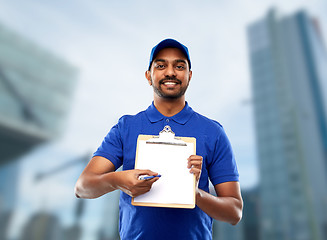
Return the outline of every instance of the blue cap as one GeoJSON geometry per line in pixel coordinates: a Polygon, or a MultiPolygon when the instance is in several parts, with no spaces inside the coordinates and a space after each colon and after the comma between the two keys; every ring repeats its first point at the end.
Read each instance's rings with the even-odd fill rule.
{"type": "Polygon", "coordinates": [[[154,59],[159,52],[160,51],[165,48],[177,48],[182,51],[182,52],[185,56],[186,57],[189,64],[189,68],[191,69],[191,64],[188,48],[179,42],[173,39],[165,39],[152,48],[151,55],[150,53],[150,58],[148,70],[150,70],[151,66],[152,63],[154,59]]]}

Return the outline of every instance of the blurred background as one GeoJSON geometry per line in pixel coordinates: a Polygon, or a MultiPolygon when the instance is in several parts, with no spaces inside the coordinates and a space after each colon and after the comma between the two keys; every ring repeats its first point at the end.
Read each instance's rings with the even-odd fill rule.
{"type": "Polygon", "coordinates": [[[135,114],[148,107],[152,100],[152,90],[144,76],[148,63],[151,48],[164,38],[175,38],[188,46],[191,55],[193,76],[186,98],[194,110],[220,122],[224,127],[231,141],[238,164],[244,204],[243,220],[236,226],[214,221],[214,240],[254,240],[259,239],[322,240],[327,238],[327,59],[326,47],[327,21],[327,2],[323,0],[298,0],[192,1],[102,1],[70,0],[46,1],[0,0],[0,240],[118,240],[118,191],[93,200],[76,199],[73,191],[76,180],[105,135],[123,114],[135,114]]]}

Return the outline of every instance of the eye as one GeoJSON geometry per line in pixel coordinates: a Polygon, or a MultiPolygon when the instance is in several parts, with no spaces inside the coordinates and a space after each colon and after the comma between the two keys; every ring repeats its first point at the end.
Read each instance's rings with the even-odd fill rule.
{"type": "Polygon", "coordinates": [[[185,68],[185,66],[183,65],[178,65],[175,67],[179,70],[184,70],[185,68]]]}
{"type": "Polygon", "coordinates": [[[155,67],[158,69],[164,69],[165,67],[165,65],[161,64],[157,64],[155,67]]]}

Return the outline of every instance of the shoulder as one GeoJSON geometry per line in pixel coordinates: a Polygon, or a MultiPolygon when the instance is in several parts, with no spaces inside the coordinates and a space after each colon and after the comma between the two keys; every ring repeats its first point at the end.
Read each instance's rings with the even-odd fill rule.
{"type": "Polygon", "coordinates": [[[142,122],[144,122],[146,117],[145,111],[142,111],[134,115],[124,115],[121,117],[120,117],[116,126],[121,134],[134,132],[142,126],[142,122]]]}
{"type": "Polygon", "coordinates": [[[134,115],[124,115],[119,118],[118,123],[120,125],[124,125],[139,121],[141,121],[145,115],[145,111],[142,111],[134,115]]]}
{"type": "Polygon", "coordinates": [[[195,112],[194,113],[193,117],[197,122],[197,126],[202,128],[205,132],[211,132],[211,133],[215,132],[219,133],[224,132],[223,126],[217,121],[209,118],[199,113],[195,112]]]}

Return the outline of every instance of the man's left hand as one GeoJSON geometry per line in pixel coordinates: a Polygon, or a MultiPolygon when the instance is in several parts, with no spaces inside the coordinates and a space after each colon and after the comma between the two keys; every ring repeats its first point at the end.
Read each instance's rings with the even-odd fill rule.
{"type": "Polygon", "coordinates": [[[195,175],[196,179],[196,186],[198,186],[198,183],[201,175],[202,165],[203,157],[201,156],[196,155],[192,155],[188,158],[188,162],[187,166],[190,170],[190,173],[193,173],[195,175]]]}

